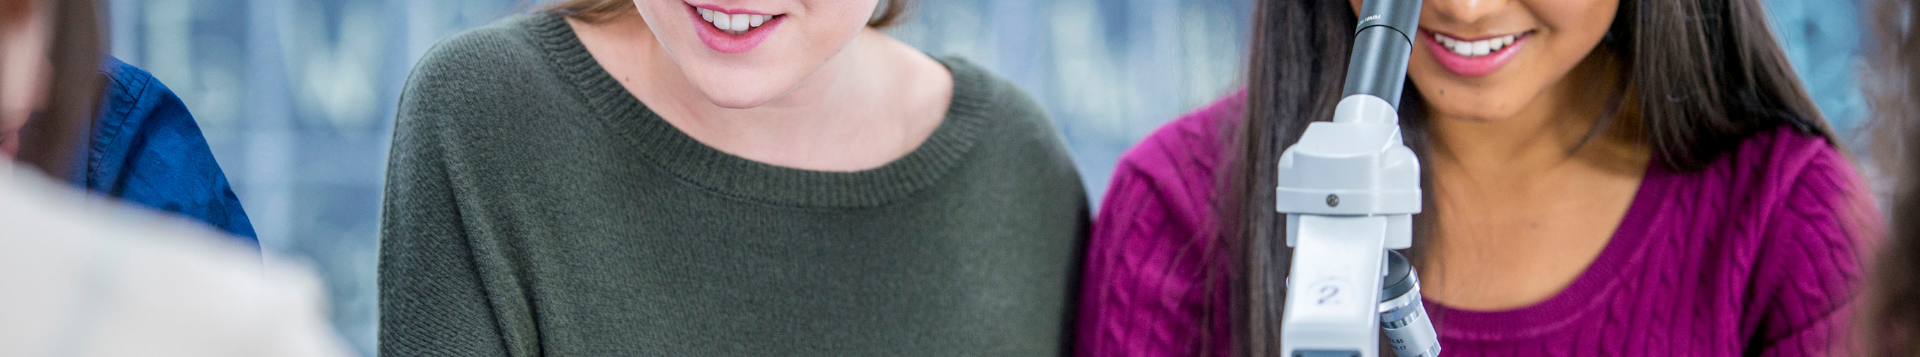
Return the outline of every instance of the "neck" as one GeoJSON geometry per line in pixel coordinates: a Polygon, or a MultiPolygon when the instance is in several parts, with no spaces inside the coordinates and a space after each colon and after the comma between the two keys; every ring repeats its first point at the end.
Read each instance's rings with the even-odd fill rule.
{"type": "Polygon", "coordinates": [[[1436,113],[1430,119],[1435,163],[1470,173],[1531,175],[1585,159],[1611,159],[1622,150],[1632,151],[1639,146],[1633,126],[1636,121],[1628,103],[1619,99],[1628,97],[1621,83],[1621,65],[1612,54],[1597,50],[1565,77],[1529,102],[1512,117],[1489,120],[1462,118],[1436,113]],[[1592,132],[1602,117],[1613,115],[1611,124],[1598,133],[1592,132]],[[1597,92],[1592,88],[1608,88],[1597,92]]]}

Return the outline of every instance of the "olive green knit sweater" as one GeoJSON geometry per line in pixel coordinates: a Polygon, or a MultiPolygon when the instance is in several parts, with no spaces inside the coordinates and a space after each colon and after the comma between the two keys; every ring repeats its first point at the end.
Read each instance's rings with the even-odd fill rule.
{"type": "Polygon", "coordinates": [[[1079,258],[1090,218],[1083,187],[1058,135],[1038,106],[1012,85],[960,59],[943,60],[954,75],[954,93],[945,119],[921,148],[883,167],[852,173],[807,171],[766,165],[719,152],[686,136],[651,112],[596,64],[561,16],[544,13],[519,16],[455,36],[433,48],[413,71],[400,104],[384,204],[379,272],[381,318],[380,351],[384,356],[468,356],[817,355],[821,356],[1060,355],[1070,347],[1079,258]]]}

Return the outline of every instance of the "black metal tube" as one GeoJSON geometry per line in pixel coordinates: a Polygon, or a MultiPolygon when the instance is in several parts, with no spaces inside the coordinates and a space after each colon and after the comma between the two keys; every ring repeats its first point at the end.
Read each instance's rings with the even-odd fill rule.
{"type": "Polygon", "coordinates": [[[1342,97],[1360,94],[1374,95],[1398,108],[1413,43],[1417,37],[1417,26],[1422,0],[1366,0],[1360,12],[1342,97]]]}

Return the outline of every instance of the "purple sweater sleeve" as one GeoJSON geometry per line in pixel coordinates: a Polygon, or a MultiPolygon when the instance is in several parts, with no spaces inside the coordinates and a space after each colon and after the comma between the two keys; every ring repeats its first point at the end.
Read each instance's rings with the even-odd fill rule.
{"type": "Polygon", "coordinates": [[[1877,236],[1878,213],[1860,187],[1864,187],[1846,159],[1833,149],[1813,151],[1796,179],[1786,180],[1781,200],[1770,209],[1754,264],[1750,308],[1743,321],[1755,339],[1749,352],[1764,356],[1823,356],[1846,355],[1851,346],[1846,338],[1857,284],[1862,280],[1860,247],[1863,239],[1877,236]]]}
{"type": "Polygon", "coordinates": [[[1229,264],[1233,257],[1215,240],[1212,193],[1217,183],[1214,179],[1222,146],[1223,123],[1238,118],[1244,100],[1238,93],[1168,124],[1121,157],[1093,228],[1083,279],[1076,347],[1078,356],[1198,356],[1203,351],[1216,351],[1213,355],[1226,356],[1232,341],[1226,312],[1229,264]]]}

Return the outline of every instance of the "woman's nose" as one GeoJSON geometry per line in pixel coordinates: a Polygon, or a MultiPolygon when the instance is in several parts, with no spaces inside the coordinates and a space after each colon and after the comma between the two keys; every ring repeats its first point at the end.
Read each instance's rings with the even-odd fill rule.
{"type": "Polygon", "coordinates": [[[1430,11],[1429,15],[1437,15],[1442,18],[1437,19],[1445,22],[1474,23],[1506,6],[1512,0],[1425,0],[1425,7],[1430,11]]]}

